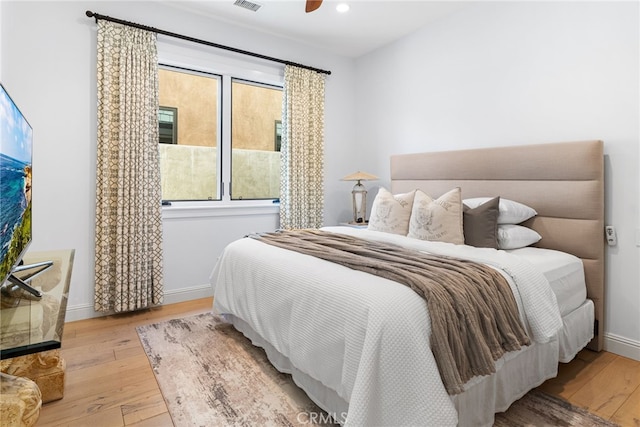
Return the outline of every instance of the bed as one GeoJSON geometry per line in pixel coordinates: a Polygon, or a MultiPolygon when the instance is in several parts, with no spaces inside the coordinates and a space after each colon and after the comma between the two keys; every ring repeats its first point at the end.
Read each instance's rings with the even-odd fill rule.
{"type": "Polygon", "coordinates": [[[604,228],[603,143],[599,141],[572,142],[401,155],[391,157],[391,193],[396,194],[419,189],[435,198],[458,186],[464,199],[497,195],[533,207],[538,214],[521,224],[539,233],[541,241],[529,247],[505,251],[426,241],[375,231],[344,227],[325,227],[326,232],[409,246],[414,250],[443,255],[462,256],[505,272],[533,342],[519,350],[508,352],[497,361],[495,374],[471,378],[465,385],[463,393],[448,394],[440,378],[429,344],[430,318],[423,300],[408,288],[392,281],[270,245],[256,239],[241,239],[227,246],[210,277],[214,288],[214,310],[264,350],[272,363],[279,371],[290,373],[297,385],[342,425],[492,425],[494,413],[506,410],[512,402],[557,373],[558,362],[569,362],[584,345],[597,351],[602,349],[604,278],[604,228]]]}

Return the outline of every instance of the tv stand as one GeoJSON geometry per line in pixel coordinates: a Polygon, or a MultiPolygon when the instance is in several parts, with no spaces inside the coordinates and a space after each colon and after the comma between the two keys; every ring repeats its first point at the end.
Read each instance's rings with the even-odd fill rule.
{"type": "Polygon", "coordinates": [[[38,290],[28,284],[27,282],[48,269],[53,265],[53,261],[44,261],[26,265],[19,265],[14,268],[4,284],[0,286],[1,291],[10,294],[15,293],[15,288],[8,288],[7,282],[15,285],[22,290],[27,292],[38,300],[42,298],[42,293],[38,290]],[[18,277],[15,273],[22,272],[33,269],[37,269],[37,270],[23,275],[22,277],[18,277]]]}
{"type": "Polygon", "coordinates": [[[20,425],[20,418],[13,418],[8,424],[5,420],[8,414],[18,413],[34,415],[30,425],[36,424],[41,404],[63,398],[65,381],[65,364],[60,353],[70,283],[74,256],[74,249],[66,250],[39,252],[27,252],[24,256],[24,265],[20,265],[10,273],[41,293],[41,299],[9,280],[2,284],[2,295],[0,299],[0,379],[3,404],[1,412],[0,425],[20,425]],[[16,296],[6,297],[7,291],[11,291],[16,296]]]}

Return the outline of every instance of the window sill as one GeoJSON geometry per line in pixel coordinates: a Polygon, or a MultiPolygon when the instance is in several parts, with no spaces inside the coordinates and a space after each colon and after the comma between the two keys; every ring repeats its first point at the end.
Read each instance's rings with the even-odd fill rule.
{"type": "Polygon", "coordinates": [[[232,204],[210,204],[206,205],[200,204],[194,204],[187,202],[173,202],[172,206],[162,206],[162,219],[200,218],[213,217],[219,217],[261,215],[279,214],[280,203],[251,203],[235,202],[232,204]]]}

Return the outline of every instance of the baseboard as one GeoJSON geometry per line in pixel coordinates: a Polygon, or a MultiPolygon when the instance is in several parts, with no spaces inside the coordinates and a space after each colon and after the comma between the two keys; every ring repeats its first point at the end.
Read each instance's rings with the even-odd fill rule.
{"type": "Polygon", "coordinates": [[[605,333],[604,344],[604,348],[606,351],[639,361],[640,361],[640,342],[609,333],[605,333]]]}
{"type": "Polygon", "coordinates": [[[95,312],[93,304],[79,304],[77,305],[68,305],[65,315],[65,322],[69,322],[103,316],[105,313],[95,312]]]}
{"type": "MultiPolygon", "coordinates": [[[[172,304],[197,299],[209,297],[213,295],[213,290],[211,284],[205,284],[203,285],[166,291],[165,292],[163,305],[172,304]]],[[[95,312],[93,304],[78,304],[67,306],[65,322],[69,322],[104,316],[111,313],[95,312]]]]}
{"type": "Polygon", "coordinates": [[[213,296],[213,289],[211,284],[206,284],[187,288],[183,288],[176,290],[166,291],[164,295],[164,301],[163,305],[177,303],[197,299],[209,297],[213,296]]]}

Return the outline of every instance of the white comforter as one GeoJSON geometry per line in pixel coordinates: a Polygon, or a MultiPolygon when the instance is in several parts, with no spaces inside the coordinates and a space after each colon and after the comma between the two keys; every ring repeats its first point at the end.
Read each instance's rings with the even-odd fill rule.
{"type": "MultiPolygon", "coordinates": [[[[298,369],[333,390],[349,404],[348,417],[338,420],[346,425],[370,426],[375,425],[457,425],[457,415],[452,399],[445,391],[429,346],[430,322],[425,302],[407,286],[295,252],[281,249],[246,237],[230,244],[219,259],[211,277],[214,288],[214,309],[221,314],[231,314],[248,323],[258,335],[270,343],[298,369]]],[[[328,227],[324,230],[389,242],[432,253],[467,258],[499,268],[509,280],[530,336],[535,342],[546,342],[555,338],[562,322],[554,294],[543,275],[518,258],[505,252],[437,242],[428,242],[390,234],[346,227],[328,227]]]]}

